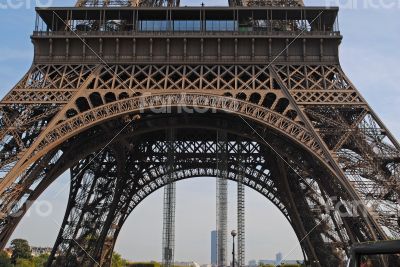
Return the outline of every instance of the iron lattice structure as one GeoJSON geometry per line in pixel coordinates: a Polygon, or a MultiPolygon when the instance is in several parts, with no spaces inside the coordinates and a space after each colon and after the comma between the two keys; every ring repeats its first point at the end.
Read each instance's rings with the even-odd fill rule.
{"type": "MultiPolygon", "coordinates": [[[[36,51],[32,67],[0,102],[0,245],[4,247],[17,225],[32,203],[66,170],[71,169],[71,184],[67,208],[48,266],[108,266],[117,237],[131,211],[148,195],[167,184],[170,176],[177,180],[205,176],[221,177],[217,132],[226,131],[226,178],[243,184],[259,192],[276,205],[291,225],[299,240],[307,263],[312,266],[339,266],[349,253],[349,246],[355,242],[400,238],[399,215],[400,145],[340,68],[338,48],[342,38],[336,23],[338,8],[296,7],[174,7],[164,8],[91,6],[84,5],[70,8],[37,8],[37,25],[31,37],[36,51]],[[173,175],[165,152],[170,142],[164,133],[172,128],[176,131],[173,175]]],[[[380,266],[391,266],[387,259],[381,258],[380,266]]]]}
{"type": "Polygon", "coordinates": [[[217,134],[216,145],[217,143],[217,165],[218,173],[216,185],[216,220],[217,242],[217,266],[220,267],[229,266],[228,261],[227,254],[228,256],[227,242],[228,228],[227,230],[228,208],[228,183],[227,176],[228,168],[227,164],[228,160],[227,141],[227,135],[226,131],[218,131],[217,134]]]}
{"type": "Polygon", "coordinates": [[[238,171],[237,196],[237,236],[238,234],[237,243],[237,261],[238,267],[242,267],[246,266],[245,257],[245,184],[243,183],[245,176],[245,172],[247,160],[241,152],[243,144],[239,143],[238,146],[238,153],[243,156],[239,160],[238,167],[237,165],[238,171]]]}
{"type": "Polygon", "coordinates": [[[170,267],[174,265],[175,239],[175,221],[176,199],[176,185],[174,181],[175,157],[175,133],[174,129],[168,129],[166,139],[168,143],[166,149],[165,154],[167,165],[167,178],[166,185],[164,189],[164,198],[163,221],[162,260],[163,267],[170,267]]]}

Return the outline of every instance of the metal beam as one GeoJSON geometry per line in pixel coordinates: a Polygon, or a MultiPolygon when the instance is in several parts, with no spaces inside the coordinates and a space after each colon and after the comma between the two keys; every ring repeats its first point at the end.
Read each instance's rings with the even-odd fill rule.
{"type": "Polygon", "coordinates": [[[238,231],[237,255],[238,267],[243,267],[246,265],[245,262],[245,186],[243,182],[245,172],[246,164],[246,160],[245,155],[241,152],[243,152],[243,145],[242,141],[238,141],[238,152],[239,156],[238,165],[238,172],[239,178],[238,176],[237,191],[237,225],[238,231]]]}
{"type": "Polygon", "coordinates": [[[166,165],[168,173],[166,177],[167,180],[164,189],[164,198],[163,221],[163,228],[162,251],[162,263],[163,267],[172,267],[174,263],[175,241],[175,218],[176,196],[176,185],[174,181],[175,157],[175,130],[171,128],[167,130],[166,134],[167,144],[165,154],[166,159],[167,163],[166,165]]]}
{"type": "Polygon", "coordinates": [[[227,254],[227,202],[228,190],[227,175],[228,169],[227,162],[227,135],[226,131],[217,131],[217,167],[218,171],[217,186],[216,204],[217,230],[217,267],[224,267],[228,265],[227,254]]]}

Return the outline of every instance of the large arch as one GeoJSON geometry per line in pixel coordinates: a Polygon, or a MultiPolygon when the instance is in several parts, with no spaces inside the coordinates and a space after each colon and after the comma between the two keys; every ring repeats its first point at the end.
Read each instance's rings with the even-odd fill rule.
{"type": "MultiPolygon", "coordinates": [[[[255,142],[269,150],[269,155],[274,157],[276,177],[285,177],[282,191],[271,195],[275,198],[283,192],[296,192],[300,195],[285,196],[285,209],[291,207],[287,217],[292,224],[299,239],[303,241],[303,249],[308,259],[319,265],[319,261],[339,262],[342,255],[337,251],[346,251],[346,246],[353,240],[368,240],[373,238],[368,228],[368,222],[361,218],[335,219],[333,212],[329,215],[333,220],[329,223],[335,228],[334,233],[327,233],[333,229],[313,231],[321,225],[325,225],[322,211],[315,217],[308,201],[314,202],[315,206],[321,207],[329,202],[328,198],[336,194],[345,199],[352,199],[350,193],[342,190],[345,186],[333,175],[331,170],[317,153],[311,153],[312,149],[280,128],[265,127],[261,120],[249,120],[250,126],[264,135],[260,136],[253,132],[249,134],[248,127],[244,121],[235,114],[229,113],[179,114],[171,113],[154,116],[152,112],[144,112],[140,121],[129,126],[124,137],[130,136],[139,140],[144,140],[153,134],[153,142],[161,142],[159,131],[170,127],[192,129],[204,129],[208,131],[225,130],[230,132],[231,136],[238,136],[248,142],[255,142]],[[349,230],[349,224],[359,223],[360,228],[358,233],[354,233],[349,230]],[[296,165],[298,169],[287,169],[286,162],[296,165]],[[308,209],[308,215],[300,214],[299,210],[308,209]],[[312,196],[311,190],[326,196],[312,196]],[[312,240],[309,234],[310,231],[315,234],[312,240]],[[329,178],[321,180],[322,175],[329,178]],[[315,188],[309,183],[308,179],[314,184],[315,188]],[[303,206],[295,208],[298,203],[303,206]],[[297,181],[294,185],[290,180],[297,181]],[[310,167],[312,171],[306,169],[310,167]]],[[[71,136],[46,156],[50,158],[51,170],[46,170],[43,180],[30,196],[30,200],[34,201],[56,177],[66,169],[72,167],[75,173],[72,178],[72,191],[74,187],[74,179],[82,179],[80,168],[86,169],[86,163],[92,163],[93,155],[97,155],[96,151],[105,152],[101,150],[102,145],[106,144],[110,141],[109,129],[125,129],[127,117],[123,115],[130,115],[135,113],[124,112],[77,132],[75,136],[71,136]],[[79,147],[79,155],[73,149],[79,147]],[[81,145],[86,143],[90,144],[85,148],[81,145]]],[[[61,230],[53,251],[53,255],[61,251],[65,251],[58,259],[63,261],[62,255],[71,261],[71,254],[79,261],[86,261],[89,265],[92,257],[102,262],[108,262],[119,231],[115,229],[110,233],[108,228],[119,217],[115,214],[108,218],[109,225],[103,224],[103,230],[100,234],[90,258],[86,258],[75,249],[73,244],[63,242],[67,239],[61,230]]],[[[2,241],[7,240],[19,221],[19,217],[11,216],[3,222],[2,241]]],[[[125,151],[124,146],[131,144],[126,140],[118,138],[112,140],[112,151],[125,151]]],[[[69,204],[64,223],[70,225],[71,212],[77,202],[73,198],[78,195],[71,191],[69,204]]],[[[259,191],[265,190],[269,187],[257,180],[256,176],[248,176],[249,181],[258,181],[253,188],[259,191]]],[[[145,191],[137,190],[134,195],[129,196],[133,199],[150,193],[154,190],[150,187],[145,191]]],[[[126,160],[127,155],[119,155],[110,166],[114,168],[126,160]]],[[[76,230],[80,227],[79,212],[75,217],[77,224],[74,229],[62,227],[74,234],[81,233],[76,230]]],[[[248,109],[242,106],[239,110],[246,111],[253,116],[259,114],[256,110],[248,109]]],[[[114,184],[122,174],[108,175],[114,178],[114,184]]],[[[272,120],[279,125],[288,126],[283,119],[279,122],[272,120]]],[[[19,211],[23,214],[26,209],[23,202],[19,211]]],[[[43,168],[32,172],[37,174],[43,172],[43,168]]],[[[183,173],[191,169],[187,167],[182,169],[183,173]]],[[[132,206],[123,206],[131,212],[132,206]]],[[[153,180],[162,180],[162,178],[154,176],[153,180]]],[[[140,189],[148,188],[144,183],[140,189]]],[[[307,145],[312,144],[312,140],[308,140],[307,145]]],[[[233,106],[238,100],[232,100],[233,106]]],[[[209,165],[204,169],[213,169],[209,165]]],[[[126,220],[121,217],[121,224],[126,220]]],[[[297,137],[303,133],[297,132],[297,137]]],[[[203,136],[196,141],[201,141],[203,136]]]]}
{"type": "MultiPolygon", "coordinates": [[[[144,168],[147,174],[141,179],[134,179],[130,182],[135,182],[140,184],[137,192],[128,191],[135,194],[130,196],[132,203],[128,205],[126,213],[118,216],[114,214],[112,217],[117,220],[122,220],[118,223],[110,223],[113,225],[120,225],[120,227],[109,229],[102,238],[110,242],[104,247],[96,248],[101,251],[93,252],[101,257],[109,258],[105,255],[111,251],[119,231],[123,224],[126,218],[136,205],[142,201],[145,197],[161,187],[165,185],[166,167],[162,165],[160,166],[153,166],[153,168],[144,168]]],[[[303,223],[298,221],[296,222],[292,221],[298,219],[295,215],[295,210],[291,209],[290,213],[285,209],[289,204],[287,199],[285,204],[280,200],[276,185],[271,186],[272,182],[264,172],[257,171],[256,168],[248,168],[247,170],[245,182],[247,185],[260,192],[278,206],[292,224],[300,239],[307,238],[305,230],[300,227],[303,223]]],[[[58,251],[67,250],[65,256],[68,261],[72,261],[71,258],[74,254],[77,258],[85,257],[74,243],[69,241],[73,240],[82,240],[69,235],[73,232],[80,232],[71,230],[68,226],[72,224],[71,216],[74,222],[80,222],[79,218],[93,217],[84,215],[84,210],[77,210],[72,210],[66,215],[64,223],[66,226],[59,236],[59,244],[56,245],[58,251]]],[[[192,162],[177,162],[178,167],[182,164],[181,169],[176,169],[176,180],[199,176],[218,176],[215,166],[215,162],[204,162],[201,160],[197,160],[194,167],[191,168],[192,162]]],[[[73,175],[73,180],[76,179],[76,183],[85,188],[91,188],[91,186],[82,183],[86,173],[83,169],[87,167],[90,174],[93,170],[83,161],[73,175]]],[[[93,225],[93,229],[101,230],[103,225],[96,223],[96,219],[91,222],[82,222],[82,225],[74,226],[71,228],[85,228],[83,225],[93,225]]],[[[320,245],[312,244],[303,246],[308,248],[308,254],[315,254],[311,258],[316,258],[315,252],[310,252],[314,247],[318,247],[322,248],[322,237],[314,239],[319,239],[320,245]]],[[[97,238],[87,245],[86,251],[91,248],[96,251],[95,244],[99,244],[108,243],[100,241],[97,238]]],[[[230,165],[228,178],[235,180],[237,175],[234,168],[233,161],[230,165]]],[[[110,179],[105,187],[112,189],[112,192],[119,191],[110,184],[116,181],[114,176],[109,175],[110,179]]],[[[76,200],[82,197],[77,193],[78,189],[75,190],[75,196],[72,190],[70,202],[73,203],[79,202],[76,200]]],[[[156,151],[158,150],[153,142],[146,148],[152,148],[156,151]]],[[[261,156],[253,151],[251,155],[256,158],[261,156]]],[[[133,161],[128,164],[120,164],[126,166],[134,166],[133,161]]],[[[129,188],[133,185],[124,184],[123,188],[129,188]]],[[[87,258],[85,264],[90,264],[91,258],[87,258]]],[[[85,162],[91,162],[93,158],[89,157],[85,162]]],[[[115,165],[111,164],[108,168],[114,169],[115,165]]],[[[90,230],[85,236],[94,234],[90,230]]],[[[92,211],[94,208],[86,208],[87,211],[92,211]]],[[[115,151],[120,151],[120,148],[115,148],[115,151]]],[[[155,154],[153,150],[150,154],[154,156],[155,154]]],[[[154,160],[148,164],[154,165],[154,160]]],[[[276,166],[274,172],[279,172],[276,166]]],[[[103,236],[98,231],[96,235],[103,236]]],[[[86,246],[82,242],[79,246],[86,246]]],[[[100,165],[97,162],[93,167],[100,165]]],[[[118,203],[121,205],[126,205],[126,203],[118,203]]],[[[330,257],[327,253],[324,257],[330,257]]],[[[96,218],[103,222],[103,216],[102,219],[96,218]]],[[[188,151],[184,149],[179,149],[182,151],[188,151]]],[[[132,153],[137,156],[139,153],[132,153]]],[[[283,189],[287,194],[288,190],[283,189]]],[[[103,261],[99,257],[98,261],[103,261]]],[[[321,233],[315,234],[316,237],[321,233]]],[[[138,138],[139,141],[144,138],[138,138]]],[[[85,193],[87,196],[91,193],[85,193]]],[[[114,161],[116,158],[109,160],[114,161]]],[[[276,173],[275,176],[281,175],[276,173]]],[[[150,135],[146,134],[147,138],[150,135]]],[[[208,152],[202,151],[206,154],[208,152]]]]}
{"type": "Polygon", "coordinates": [[[330,168],[329,164],[318,141],[308,129],[302,125],[301,121],[294,121],[279,113],[268,108],[245,101],[225,96],[211,94],[195,93],[164,93],[162,94],[153,94],[146,96],[139,96],[136,94],[129,98],[123,98],[117,101],[112,101],[103,105],[80,112],[64,107],[65,113],[60,117],[51,121],[47,128],[36,141],[37,145],[30,147],[25,157],[20,160],[21,164],[17,168],[13,167],[0,184],[0,189],[2,192],[20,177],[25,175],[30,166],[47,154],[71,138],[92,127],[116,118],[126,115],[155,110],[159,113],[164,110],[168,111],[172,108],[180,107],[194,109],[204,109],[231,113],[257,122],[290,138],[295,142],[303,146],[318,157],[321,161],[326,162],[326,166],[330,168]],[[72,117],[67,116],[71,113],[72,117]]]}

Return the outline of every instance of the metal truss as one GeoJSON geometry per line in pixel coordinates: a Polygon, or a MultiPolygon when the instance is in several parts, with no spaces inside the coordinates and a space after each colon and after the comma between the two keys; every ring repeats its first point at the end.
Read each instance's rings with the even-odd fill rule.
{"type": "Polygon", "coordinates": [[[238,253],[237,260],[239,267],[243,267],[246,265],[245,258],[245,186],[243,183],[244,175],[245,167],[246,169],[247,159],[241,154],[242,148],[243,143],[238,143],[238,150],[240,156],[237,168],[238,168],[239,177],[237,185],[237,226],[238,232],[237,230],[238,236],[237,249],[238,253]]]}
{"type": "MultiPolygon", "coordinates": [[[[229,155],[237,155],[237,162],[228,162],[229,170],[227,178],[237,180],[242,179],[244,184],[253,188],[260,192],[272,201],[287,217],[293,226],[298,236],[306,236],[307,230],[312,230],[308,228],[322,222],[318,220],[324,219],[323,214],[323,208],[326,203],[324,199],[318,196],[313,195],[309,188],[311,183],[315,191],[320,192],[318,183],[325,183],[315,178],[307,178],[306,183],[294,173],[291,179],[299,181],[299,187],[302,188],[298,197],[303,196],[307,196],[305,202],[293,201],[293,205],[303,203],[305,206],[298,207],[298,210],[304,211],[307,206],[311,205],[311,210],[309,214],[303,214],[297,218],[293,209],[286,210],[289,206],[286,194],[287,189],[281,189],[280,180],[271,180],[271,174],[276,173],[272,176],[279,177],[283,175],[277,172],[278,169],[284,170],[286,167],[275,167],[271,165],[269,170],[263,167],[268,161],[259,155],[273,155],[273,152],[269,152],[256,143],[252,142],[243,145],[243,150],[240,152],[237,145],[233,142],[228,142],[227,150],[229,155]],[[238,172],[238,163],[244,155],[252,164],[246,165],[243,178],[243,172],[238,172]],[[306,218],[309,222],[305,230],[301,232],[301,226],[306,223],[306,218]],[[317,220],[312,224],[311,220],[317,220]]],[[[121,185],[132,200],[127,205],[125,196],[120,199],[125,201],[117,205],[125,205],[126,213],[123,215],[115,215],[115,220],[120,220],[120,227],[107,230],[102,230],[101,226],[96,225],[97,232],[101,230],[104,236],[101,240],[109,240],[109,242],[104,242],[104,249],[99,249],[89,252],[96,260],[106,262],[113,242],[115,242],[117,233],[131,210],[147,196],[156,189],[166,185],[168,174],[168,164],[163,165],[164,153],[167,142],[163,142],[157,141],[160,135],[155,135],[152,139],[149,134],[145,134],[146,138],[139,137],[129,142],[129,137],[133,133],[127,133],[125,139],[128,138],[128,142],[123,139],[115,140],[116,144],[127,143],[129,148],[129,154],[134,155],[138,158],[135,161],[130,155],[128,163],[120,163],[121,166],[137,166],[142,165],[142,171],[125,171],[129,173],[137,173],[141,178],[135,178],[128,182],[129,178],[124,180],[127,183],[135,182],[134,186],[125,184],[121,185]],[[134,140],[144,140],[134,149],[129,143],[138,143],[134,140]],[[140,188],[138,191],[134,190],[128,193],[129,188],[140,188]],[[162,164],[155,164],[158,162],[162,164]]],[[[209,141],[193,141],[196,140],[203,140],[207,135],[201,133],[192,141],[177,141],[175,146],[177,151],[181,151],[177,156],[177,167],[175,176],[177,180],[190,177],[207,176],[218,176],[219,171],[216,167],[217,160],[214,155],[218,155],[216,148],[212,140],[216,140],[211,135],[209,141]],[[195,156],[200,158],[189,158],[195,156]],[[214,160],[209,160],[214,157],[214,160]]],[[[92,221],[86,223],[91,225],[98,221],[105,222],[103,217],[95,219],[83,212],[80,207],[83,205],[77,204],[76,200],[82,201],[85,199],[97,199],[94,197],[87,197],[90,192],[78,197],[71,193],[70,196],[72,205],[66,215],[63,230],[60,234],[56,247],[54,251],[64,251],[63,247],[68,248],[57,260],[61,261],[66,258],[75,257],[82,252],[74,251],[70,236],[74,232],[81,233],[74,228],[86,228],[86,226],[72,224],[72,221],[82,225],[84,221],[79,221],[78,217],[88,218],[92,221]],[[73,229],[67,230],[70,224],[73,229]]],[[[338,247],[343,248],[350,239],[345,235],[348,233],[340,217],[332,215],[331,227],[324,228],[324,232],[323,236],[326,241],[321,241],[318,246],[322,246],[320,252],[311,253],[317,239],[310,240],[308,245],[304,247],[307,257],[322,258],[326,256],[326,246],[330,247],[334,245],[335,249],[338,247]],[[334,229],[341,229],[340,234],[334,229]],[[336,224],[339,228],[332,227],[336,224]],[[344,235],[343,240],[339,237],[344,235]],[[320,255],[325,252],[324,256],[320,255]]],[[[89,177],[87,181],[93,184],[96,180],[92,176],[100,177],[104,176],[109,177],[113,182],[109,181],[104,181],[108,190],[118,192],[114,184],[115,182],[112,174],[99,174],[91,172],[86,175],[78,170],[72,173],[80,173],[81,177],[89,177]]],[[[125,150],[118,148],[108,152],[102,157],[97,160],[101,161],[105,161],[112,165],[116,163],[114,154],[118,151],[125,150]]],[[[361,231],[356,238],[369,239],[369,235],[368,228],[363,226],[358,230],[361,231]]],[[[98,136],[91,134],[88,138],[100,141],[105,132],[96,130],[98,136]]],[[[280,153],[284,153],[295,162],[299,160],[298,157],[302,157],[300,152],[296,155],[291,155],[286,152],[281,151],[280,153]]],[[[304,178],[307,172],[301,169],[304,160],[300,160],[297,170],[304,178]]],[[[84,163],[83,160],[78,166],[85,166],[85,162],[89,161],[95,153],[88,156],[84,163]]],[[[109,204],[105,205],[104,209],[109,211],[109,205],[117,200],[108,199],[109,204]]],[[[65,151],[60,158],[68,157],[68,154],[74,154],[75,150],[71,152],[65,151]]],[[[107,191],[103,194],[97,196],[103,198],[110,195],[110,191],[107,191]]],[[[83,183],[76,183],[76,190],[83,193],[83,191],[79,191],[83,183]]],[[[104,172],[115,172],[115,167],[110,167],[104,172]]],[[[93,187],[87,186],[83,186],[89,190],[98,187],[96,183],[93,187]]],[[[99,163],[93,163],[93,167],[87,169],[91,170],[96,166],[104,165],[99,163]]],[[[277,144],[276,149],[280,147],[287,147],[287,145],[277,144]]],[[[96,216],[106,216],[103,212],[99,212],[96,216]]],[[[93,208],[88,208],[82,209],[92,212],[93,208]]],[[[65,161],[61,160],[59,164],[65,165],[65,161]]],[[[73,239],[82,239],[77,235],[73,239]]],[[[101,144],[96,144],[96,147],[101,147],[101,144]]],[[[90,146],[87,151],[93,151],[90,146]]],[[[90,262],[88,256],[85,261],[90,262]]],[[[111,127],[115,130],[119,127],[111,127]]],[[[332,186],[338,186],[334,182],[332,186]]],[[[112,226],[103,225],[106,228],[112,226]]],[[[330,220],[325,219],[328,224],[330,220]]],[[[85,243],[78,243],[81,245],[87,244],[85,243]]],[[[57,168],[57,161],[54,167],[57,168]]],[[[75,149],[72,145],[70,149],[75,149]]],[[[81,138],[75,140],[78,142],[81,138]]],[[[321,235],[317,234],[315,238],[321,235]]],[[[107,138],[103,140],[106,142],[107,138]]],[[[134,129],[131,130],[135,133],[134,129]]],[[[110,225],[116,224],[115,222],[110,225]]]]}
{"type": "Polygon", "coordinates": [[[5,177],[2,182],[3,214],[10,214],[14,208],[6,203],[16,203],[25,196],[29,186],[41,180],[27,179],[34,176],[36,166],[48,152],[92,125],[126,114],[155,107],[162,108],[166,105],[177,106],[181,105],[207,107],[222,111],[230,111],[258,122],[278,131],[304,147],[323,162],[332,162],[338,166],[346,179],[365,203],[379,225],[385,228],[386,233],[395,236],[399,235],[397,217],[398,205],[396,201],[399,191],[396,185],[399,171],[399,148],[395,140],[338,66],[330,65],[277,65],[266,68],[262,66],[219,65],[179,66],[168,65],[164,66],[122,66],[52,65],[44,66],[34,65],[29,72],[2,101],[1,134],[2,138],[1,155],[1,171],[5,177]],[[186,88],[185,94],[172,93],[172,88],[186,88]],[[13,183],[9,183],[18,170],[23,171],[13,183]],[[212,90],[214,95],[200,93],[212,90]],[[69,94],[58,94],[66,89],[69,94]]]}
{"type": "MultiPolygon", "coordinates": [[[[271,64],[243,63],[239,57],[216,57],[213,64],[196,54],[173,58],[168,63],[146,55],[142,58],[136,55],[135,40],[129,42],[133,51],[127,58],[104,64],[92,58],[88,61],[75,58],[36,58],[30,70],[0,103],[0,246],[4,247],[15,228],[32,203],[64,171],[71,168],[71,187],[67,211],[49,263],[54,265],[91,266],[94,260],[104,265],[109,265],[116,238],[130,212],[147,196],[168,183],[171,172],[165,156],[166,147],[165,130],[178,127],[182,132],[174,143],[176,162],[173,177],[177,180],[201,176],[226,177],[256,190],[273,202],[289,221],[299,239],[307,262],[315,266],[338,266],[344,261],[351,243],[400,237],[399,209],[400,145],[344,73],[334,55],[324,54],[324,47],[337,49],[324,35],[308,38],[315,33],[310,27],[307,39],[271,64]],[[216,132],[227,131],[226,159],[221,162],[221,150],[215,138],[216,132]],[[120,131],[125,132],[96,157],[97,153],[120,131]],[[242,144],[242,152],[238,154],[238,144],[242,144]],[[257,131],[250,132],[248,123],[257,131]]],[[[107,1],[78,1],[78,7],[143,5],[160,6],[167,2],[107,1]]],[[[264,1],[263,5],[302,5],[302,1],[264,1]]],[[[265,59],[272,60],[273,41],[263,40],[270,50],[261,53],[265,59]]],[[[254,41],[250,41],[249,60],[260,46],[254,41]]],[[[63,43],[59,48],[54,40],[54,49],[69,51],[63,43]]],[[[238,46],[232,38],[232,54],[238,46]]],[[[107,37],[116,41],[111,32],[106,32],[107,37]]],[[[215,40],[217,56],[220,41],[215,40]]],[[[201,55],[204,42],[199,40],[201,55]]],[[[282,39],[282,45],[291,41],[282,39]]],[[[249,2],[242,5],[262,4],[249,2]]]]}
{"type": "Polygon", "coordinates": [[[3,214],[10,214],[23,204],[10,205],[6,203],[18,203],[27,196],[27,188],[39,182],[42,176],[35,176],[37,166],[48,153],[67,140],[96,123],[116,118],[122,114],[134,113],[151,108],[162,108],[166,105],[177,106],[181,105],[207,107],[222,111],[229,111],[256,121],[289,137],[323,162],[334,162],[342,171],[344,177],[368,207],[369,212],[386,233],[395,237],[399,235],[397,218],[398,206],[396,200],[400,190],[396,186],[399,170],[398,162],[399,154],[398,144],[337,65],[278,65],[267,68],[260,66],[225,66],[221,65],[177,66],[122,66],[116,65],[111,67],[78,65],[40,66],[34,65],[29,72],[2,101],[1,133],[3,137],[1,151],[1,171],[5,176],[2,183],[3,214]],[[23,170],[16,182],[10,184],[12,171],[23,170]],[[186,88],[185,94],[172,93],[172,88],[186,88]],[[201,94],[205,90],[212,90],[215,95],[201,94]],[[71,92],[66,95],[57,93],[64,90],[71,92]],[[29,181],[28,177],[38,177],[29,181]],[[147,96],[145,92],[154,92],[147,96]]]}
{"type": "Polygon", "coordinates": [[[167,178],[166,185],[164,189],[164,199],[163,220],[162,259],[162,263],[164,267],[170,267],[174,265],[175,239],[175,220],[176,198],[176,186],[173,175],[175,167],[175,147],[174,147],[176,138],[174,129],[168,129],[166,135],[166,140],[167,144],[165,154],[167,165],[167,178]]]}
{"type": "Polygon", "coordinates": [[[223,267],[228,265],[228,261],[227,254],[228,256],[227,244],[228,228],[227,230],[228,208],[228,196],[227,163],[227,135],[226,131],[218,131],[217,134],[216,146],[217,160],[217,168],[219,172],[217,177],[216,188],[216,220],[217,242],[217,267],[223,267]]]}
{"type": "MultiPolygon", "coordinates": [[[[118,163],[113,155],[122,148],[116,148],[102,153],[102,157],[92,158],[96,153],[91,154],[83,161],[79,163],[80,168],[73,171],[73,181],[77,178],[77,183],[72,185],[69,206],[59,237],[54,250],[59,256],[53,262],[57,264],[64,264],[63,260],[67,260],[72,263],[78,261],[90,265],[93,257],[97,261],[107,262],[110,250],[115,242],[117,233],[122,226],[123,222],[140,201],[159,188],[167,184],[169,173],[168,163],[164,155],[168,142],[156,141],[160,133],[151,135],[147,134],[149,140],[132,146],[129,154],[126,158],[127,162],[118,163]],[[137,166],[135,171],[123,170],[127,173],[135,173],[140,176],[116,178],[110,173],[118,173],[118,166],[137,166]],[[92,248],[94,243],[90,243],[91,238],[85,236],[90,233],[96,237],[95,240],[108,240],[104,245],[104,249],[92,248]],[[83,255],[75,241],[87,251],[91,257],[83,255]],[[125,214],[113,214],[114,206],[117,212],[125,209],[125,214]],[[102,210],[95,210],[96,203],[102,203],[102,210]],[[114,220],[104,219],[112,217],[110,213],[115,215],[114,220]],[[92,177],[105,177],[98,181],[92,177]],[[99,188],[105,188],[104,192],[99,193],[99,188]],[[78,191],[78,195],[74,193],[74,189],[78,191]],[[82,230],[87,229],[87,234],[82,230]],[[95,169],[97,165],[101,169],[95,169]],[[141,189],[137,190],[139,184],[141,189]],[[122,190],[119,194],[117,190],[122,190]],[[99,235],[104,235],[100,239],[99,235]]],[[[270,199],[287,214],[289,222],[293,222],[293,209],[286,210],[289,206],[285,199],[285,193],[281,196],[278,169],[272,162],[267,164],[267,158],[261,155],[270,153],[256,143],[240,141],[246,149],[238,150],[238,143],[230,141],[227,150],[230,156],[227,178],[239,181],[240,178],[244,184],[257,190],[270,199]],[[253,161],[239,173],[237,166],[244,155],[253,161]],[[253,177],[259,177],[255,181],[253,177]]],[[[212,175],[216,177],[221,169],[216,167],[220,160],[217,156],[218,150],[206,149],[210,147],[216,147],[214,141],[198,142],[196,137],[193,141],[176,141],[176,151],[182,151],[176,154],[177,166],[174,176],[178,180],[192,177],[212,175]]],[[[324,234],[328,240],[338,245],[342,243],[335,233],[330,233],[326,228],[324,234]]],[[[309,194],[311,203],[322,207],[323,200],[309,194]]],[[[116,140],[114,144],[137,142],[125,136],[123,140],[116,140]]],[[[320,256],[322,252],[326,253],[326,246],[331,245],[326,241],[318,241],[325,249],[314,254],[320,256]]],[[[301,188],[301,179],[295,174],[291,179],[298,181],[301,188]]],[[[308,220],[314,220],[315,214],[304,215],[308,220]]],[[[145,140],[140,137],[136,140],[145,140]]],[[[300,211],[305,207],[299,207],[300,211]]],[[[297,232],[298,228],[294,226],[297,232]]],[[[320,231],[315,238],[319,236],[320,231]]],[[[318,223],[318,219],[314,224],[318,223]]]]}

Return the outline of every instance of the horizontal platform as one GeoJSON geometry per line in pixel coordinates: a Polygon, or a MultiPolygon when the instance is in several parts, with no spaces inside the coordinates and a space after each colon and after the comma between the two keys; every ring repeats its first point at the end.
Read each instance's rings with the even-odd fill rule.
{"type": "Polygon", "coordinates": [[[218,35],[198,36],[154,36],[148,35],[139,37],[127,36],[93,36],[72,34],[62,36],[32,36],[35,49],[34,63],[56,62],[63,63],[79,62],[92,63],[133,63],[138,64],[159,63],[163,64],[168,63],[216,63],[227,64],[239,62],[245,64],[276,62],[307,62],[311,63],[322,62],[335,64],[339,62],[338,55],[338,48],[341,42],[341,36],[329,36],[328,38],[299,36],[270,38],[265,36],[252,36],[244,37],[223,35],[224,37],[218,35]]]}
{"type": "Polygon", "coordinates": [[[35,31],[73,31],[77,30],[90,31],[130,31],[134,32],[151,30],[176,31],[187,31],[194,30],[199,32],[220,30],[238,32],[251,31],[256,28],[271,31],[294,31],[298,30],[305,31],[319,31],[332,32],[339,31],[337,22],[338,8],[334,7],[212,7],[183,7],[169,8],[105,7],[84,7],[78,8],[66,7],[62,8],[54,7],[50,8],[37,8],[37,17],[35,25],[35,31]]]}

